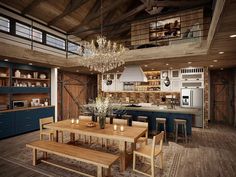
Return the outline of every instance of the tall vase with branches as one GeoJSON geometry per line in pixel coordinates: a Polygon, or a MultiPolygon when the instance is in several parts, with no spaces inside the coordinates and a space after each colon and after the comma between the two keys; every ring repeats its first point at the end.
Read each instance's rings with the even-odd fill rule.
{"type": "Polygon", "coordinates": [[[96,99],[95,108],[98,115],[99,123],[100,128],[103,129],[105,128],[106,116],[108,112],[109,106],[109,98],[107,97],[103,98],[105,97],[98,96],[96,99]]]}

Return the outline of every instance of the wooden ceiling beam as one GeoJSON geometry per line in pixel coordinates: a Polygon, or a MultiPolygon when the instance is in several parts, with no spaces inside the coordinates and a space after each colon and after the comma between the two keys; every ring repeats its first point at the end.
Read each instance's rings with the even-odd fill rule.
{"type": "MultiPolygon", "coordinates": [[[[75,34],[82,30],[84,30],[85,27],[83,26],[87,26],[88,23],[100,17],[101,15],[100,11],[98,12],[91,11],[80,24],[73,28],[68,32],[71,34],[75,34]]],[[[105,7],[103,10],[103,14],[104,14],[108,13],[113,10],[118,6],[125,2],[125,0],[117,0],[109,6],[105,7]]],[[[99,2],[101,1],[98,1],[95,3],[99,2]]],[[[87,28],[88,30],[88,27],[87,28]]]]}
{"type": "Polygon", "coordinates": [[[175,7],[190,6],[194,6],[206,4],[210,2],[210,0],[193,0],[183,1],[177,0],[173,1],[167,0],[165,1],[151,1],[149,2],[151,6],[164,7],[175,7]]]}
{"type": "Polygon", "coordinates": [[[28,13],[32,10],[34,9],[32,8],[34,8],[40,4],[42,2],[46,0],[34,0],[24,8],[21,13],[24,15],[28,13]]]}
{"type": "Polygon", "coordinates": [[[48,24],[50,26],[54,25],[57,22],[64,17],[68,15],[79,8],[85,3],[89,1],[85,0],[70,0],[69,2],[62,13],[51,20],[48,24]]]}
{"type": "MultiPolygon", "coordinates": [[[[114,27],[112,26],[116,25],[121,22],[128,19],[129,18],[135,15],[146,8],[147,7],[143,4],[133,9],[132,10],[127,12],[121,16],[114,20],[113,21],[113,22],[104,26],[104,29],[114,27]]],[[[88,35],[92,34],[97,33],[100,31],[100,26],[97,26],[96,28],[89,30],[83,30],[79,31],[75,34],[79,35],[78,34],[88,35]]]]}

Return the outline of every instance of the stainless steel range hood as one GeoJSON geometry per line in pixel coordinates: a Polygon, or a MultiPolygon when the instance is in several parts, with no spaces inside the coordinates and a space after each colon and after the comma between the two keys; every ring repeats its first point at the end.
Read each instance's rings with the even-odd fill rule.
{"type": "Polygon", "coordinates": [[[141,67],[136,65],[129,65],[127,66],[126,66],[122,74],[121,73],[120,81],[123,82],[147,82],[147,78],[143,71],[141,67]]]}

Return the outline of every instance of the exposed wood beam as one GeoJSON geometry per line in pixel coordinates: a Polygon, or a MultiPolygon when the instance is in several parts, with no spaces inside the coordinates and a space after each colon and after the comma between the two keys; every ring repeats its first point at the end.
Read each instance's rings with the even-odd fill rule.
{"type": "MultiPolygon", "coordinates": [[[[87,25],[87,24],[95,19],[98,19],[96,18],[100,17],[101,13],[100,15],[100,11],[95,13],[93,12],[94,13],[89,13],[83,21],[78,25],[69,31],[70,34],[75,34],[79,31],[84,30],[85,27],[83,26],[87,25]]],[[[118,6],[125,2],[125,0],[117,0],[109,6],[104,8],[103,10],[103,14],[108,13],[113,10],[118,6]]],[[[88,26],[87,29],[89,28],[88,26]]]]}
{"type": "Polygon", "coordinates": [[[23,14],[23,15],[28,13],[32,10],[34,9],[32,8],[36,8],[34,7],[39,6],[37,5],[44,1],[46,0],[33,0],[32,2],[23,9],[21,13],[23,14]]]}
{"type": "MultiPolygon", "coordinates": [[[[113,27],[114,25],[118,25],[116,24],[126,20],[132,16],[136,15],[138,13],[146,8],[147,7],[143,4],[135,8],[130,11],[127,12],[121,16],[114,20],[113,21],[113,22],[104,26],[104,30],[106,28],[113,27]]],[[[98,33],[100,29],[100,26],[97,26],[96,28],[89,30],[84,31],[84,30],[77,31],[76,35],[77,34],[83,33],[83,35],[88,35],[96,33],[98,33]]]]}
{"type": "Polygon", "coordinates": [[[167,0],[169,1],[150,1],[151,5],[150,3],[151,6],[164,7],[176,7],[189,6],[193,6],[205,4],[210,2],[210,0],[195,0],[181,1],[179,0],[173,1],[167,0]]]}
{"type": "Polygon", "coordinates": [[[85,0],[70,0],[70,1],[67,5],[64,10],[61,14],[57,16],[48,23],[49,26],[54,25],[57,21],[73,12],[74,11],[79,8],[85,3],[89,1],[85,0]]]}

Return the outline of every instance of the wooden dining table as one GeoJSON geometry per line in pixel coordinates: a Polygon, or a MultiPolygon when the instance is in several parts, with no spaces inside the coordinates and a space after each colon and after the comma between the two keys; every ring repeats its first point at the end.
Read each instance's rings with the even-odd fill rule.
{"type": "Polygon", "coordinates": [[[80,119],[79,124],[73,123],[72,125],[71,120],[62,120],[64,121],[59,121],[54,123],[48,124],[43,127],[50,129],[57,131],[56,132],[56,141],[58,141],[58,131],[66,131],[72,133],[81,135],[85,135],[94,137],[107,139],[116,141],[119,143],[120,159],[120,171],[122,171],[123,172],[126,168],[130,160],[129,156],[127,152],[127,143],[131,143],[133,148],[131,149],[133,150],[135,149],[135,145],[137,141],[138,138],[142,136],[147,132],[147,128],[141,127],[136,127],[128,126],[124,125],[124,131],[120,132],[119,126],[115,132],[112,124],[106,124],[104,129],[100,129],[98,123],[94,123],[97,125],[94,127],[88,127],[88,122],[90,122],[85,120],[81,120],[80,119]]]}

